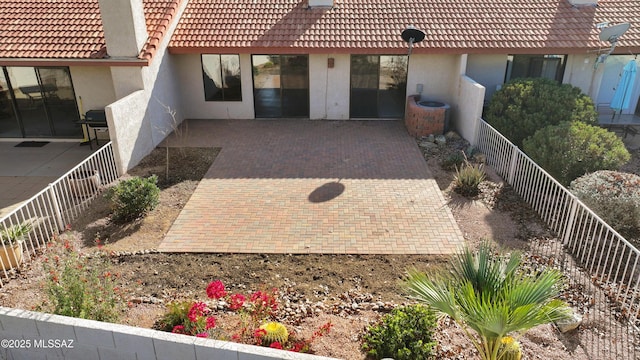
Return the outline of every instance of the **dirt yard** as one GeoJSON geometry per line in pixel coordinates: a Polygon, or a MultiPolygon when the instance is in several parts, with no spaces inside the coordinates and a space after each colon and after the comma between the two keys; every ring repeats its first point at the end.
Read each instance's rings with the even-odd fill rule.
{"type": "MultiPolygon", "coordinates": [[[[215,157],[219,149],[202,148],[170,149],[170,179],[165,178],[166,150],[159,147],[137,167],[129,175],[158,174],[162,191],[160,205],[143,219],[125,226],[116,226],[109,221],[109,205],[102,197],[74,224],[68,236],[85,252],[97,252],[97,243],[104,244],[101,250],[111,252],[111,262],[131,305],[121,323],[150,328],[165,310],[166,304],[177,299],[206,299],[205,288],[210,281],[220,279],[233,291],[247,292],[265,286],[279,289],[282,307],[279,313],[280,320],[291,325],[302,335],[307,335],[329,320],[335,325],[331,332],[312,344],[315,354],[352,360],[366,358],[360,349],[361,337],[366,327],[396,305],[410,303],[400,285],[406,270],[413,267],[424,270],[445,265],[447,258],[431,256],[274,255],[204,254],[164,254],[154,251],[215,157]]],[[[452,172],[441,169],[440,162],[447,156],[468,146],[463,140],[451,138],[446,147],[431,147],[422,151],[470,247],[475,247],[483,239],[493,239],[498,245],[513,249],[525,249],[529,240],[550,236],[529,208],[492,173],[482,185],[482,193],[475,199],[464,198],[451,190],[452,172]]],[[[550,325],[528,331],[521,339],[525,359],[589,359],[579,344],[583,336],[578,331],[565,336],[550,325]]],[[[42,267],[37,258],[0,290],[0,305],[33,310],[44,301],[42,267]]],[[[438,332],[438,359],[476,359],[477,354],[461,329],[443,318],[438,332]]]]}

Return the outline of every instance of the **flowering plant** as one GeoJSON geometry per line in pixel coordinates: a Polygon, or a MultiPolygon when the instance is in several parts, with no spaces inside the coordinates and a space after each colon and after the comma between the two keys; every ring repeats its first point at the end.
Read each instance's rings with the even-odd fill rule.
{"type": "MultiPolygon", "coordinates": [[[[308,339],[297,338],[293,332],[287,329],[285,325],[275,321],[278,308],[278,292],[275,288],[268,290],[259,290],[247,295],[239,293],[229,293],[221,280],[214,280],[207,285],[206,292],[208,298],[218,301],[218,305],[223,305],[240,316],[239,327],[230,337],[232,341],[298,352],[311,352],[311,342],[329,332],[333,324],[329,322],[322,326],[308,339]]],[[[159,322],[161,330],[203,337],[213,335],[212,331],[216,325],[216,319],[212,316],[213,312],[204,302],[190,301],[171,303],[168,312],[159,322]]]]}

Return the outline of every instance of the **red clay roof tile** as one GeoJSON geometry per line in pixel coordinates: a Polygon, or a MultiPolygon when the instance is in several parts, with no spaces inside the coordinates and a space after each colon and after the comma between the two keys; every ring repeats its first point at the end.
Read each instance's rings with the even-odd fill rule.
{"type": "MultiPolygon", "coordinates": [[[[100,59],[108,57],[99,9],[98,0],[52,0],[48,1],[32,0],[0,0],[0,58],[67,59],[100,59]]],[[[183,0],[143,0],[146,23],[149,38],[142,50],[139,57],[143,59],[150,59],[155,51],[158,42],[165,36],[168,25],[174,18],[178,7],[183,0]]]]}

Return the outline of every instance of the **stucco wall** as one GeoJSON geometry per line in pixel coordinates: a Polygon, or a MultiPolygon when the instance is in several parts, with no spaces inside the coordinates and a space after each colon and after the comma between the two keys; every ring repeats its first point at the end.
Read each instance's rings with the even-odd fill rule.
{"type": "Polygon", "coordinates": [[[342,120],[349,119],[350,79],[350,55],[346,54],[333,54],[309,55],[310,99],[310,119],[323,119],[342,120]],[[334,58],[334,68],[328,68],[328,58],[334,58]]]}
{"type": "Polygon", "coordinates": [[[184,55],[171,55],[175,62],[175,70],[179,80],[177,87],[179,90],[185,118],[200,119],[250,119],[254,118],[253,98],[253,85],[251,63],[251,56],[248,54],[240,54],[240,60],[242,95],[242,101],[205,101],[204,87],[202,73],[201,54],[186,54],[184,55]]]}
{"type": "MultiPolygon", "coordinates": [[[[176,66],[174,58],[168,55],[167,46],[177,22],[174,22],[158,48],[150,65],[146,67],[112,67],[111,72],[116,97],[121,100],[107,107],[107,117],[110,129],[110,135],[118,161],[119,171],[124,172],[136,165],[148,154],[172,131],[173,127],[184,119],[183,108],[177,81],[176,66]],[[169,109],[176,111],[174,123],[172,116],[168,113],[169,109]]],[[[179,18],[186,5],[184,1],[175,18],[179,18]]]]}
{"type": "Polygon", "coordinates": [[[485,100],[490,99],[497,89],[497,86],[503,84],[505,75],[507,60],[507,54],[470,54],[468,57],[466,75],[485,87],[485,100]]]}
{"type": "Polygon", "coordinates": [[[414,55],[410,55],[407,88],[407,96],[417,94],[416,88],[417,84],[423,84],[423,90],[422,95],[423,99],[439,101],[450,103],[454,102],[451,96],[456,92],[456,85],[459,67],[459,55],[414,55]]]}
{"type": "Polygon", "coordinates": [[[221,360],[264,360],[287,359],[312,360],[331,360],[331,358],[295,353],[267,348],[181,335],[127,326],[1,307],[0,308],[0,337],[4,344],[0,349],[0,359],[65,359],[69,360],[108,359],[169,360],[179,359],[184,360],[214,359],[221,360]],[[46,348],[36,344],[54,345],[46,348]]]}
{"type": "Polygon", "coordinates": [[[582,92],[591,96],[595,99],[597,96],[597,88],[592,86],[599,82],[602,72],[594,68],[594,65],[596,54],[590,53],[592,54],[574,54],[568,55],[564,73],[563,82],[580,88],[582,92]]]}
{"type": "Polygon", "coordinates": [[[460,100],[456,111],[453,115],[453,123],[456,130],[461,136],[473,144],[475,140],[477,127],[477,121],[482,117],[482,108],[485,96],[485,87],[467,76],[461,75],[460,77],[458,93],[460,100]]]}
{"type": "Polygon", "coordinates": [[[103,109],[109,104],[115,101],[116,98],[111,77],[110,69],[108,67],[90,66],[76,66],[68,68],[70,71],[78,106],[82,103],[82,107],[81,111],[85,112],[94,109],[103,109]]]}

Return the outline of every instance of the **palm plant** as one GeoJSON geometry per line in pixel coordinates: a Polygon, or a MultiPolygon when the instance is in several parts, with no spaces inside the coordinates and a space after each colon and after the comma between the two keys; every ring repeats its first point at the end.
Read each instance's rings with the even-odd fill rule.
{"type": "Polygon", "coordinates": [[[482,360],[495,360],[502,359],[507,350],[502,344],[502,339],[512,333],[523,332],[535,326],[567,318],[570,314],[569,309],[565,303],[554,298],[558,295],[561,273],[550,269],[534,274],[518,271],[521,260],[521,253],[514,252],[507,256],[499,254],[487,243],[483,243],[475,255],[468,248],[453,261],[451,272],[441,272],[429,277],[424,273],[413,270],[409,272],[405,285],[412,297],[449,316],[460,325],[479,352],[482,360]],[[469,328],[475,332],[478,337],[471,334],[469,328]]]}

